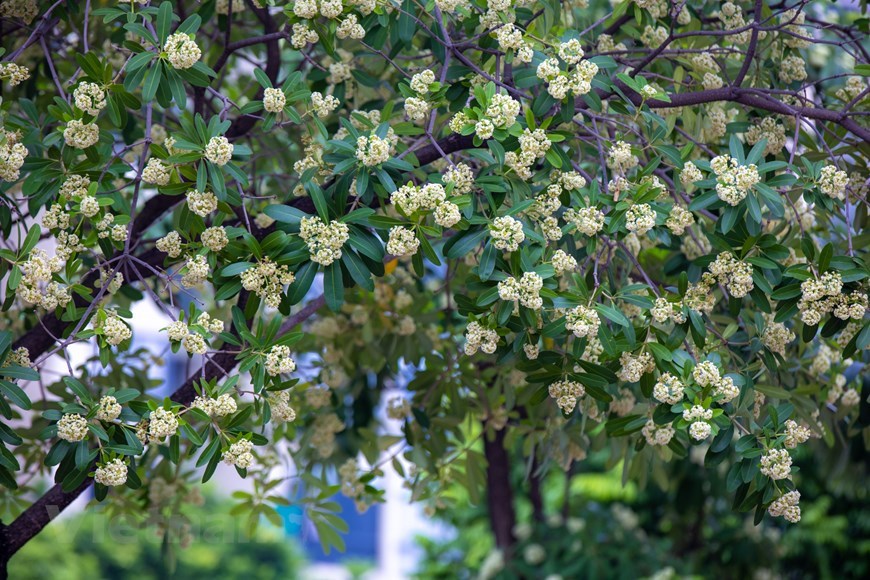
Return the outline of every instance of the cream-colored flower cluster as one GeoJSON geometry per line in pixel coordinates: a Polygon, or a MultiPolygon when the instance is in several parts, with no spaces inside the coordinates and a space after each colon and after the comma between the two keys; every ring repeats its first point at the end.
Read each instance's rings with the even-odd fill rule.
{"type": "Polygon", "coordinates": [[[700,405],[694,405],[692,408],[683,410],[682,419],[690,423],[689,430],[689,434],[694,440],[701,441],[706,439],[710,436],[712,429],[708,421],[712,420],[713,412],[711,409],[706,409],[700,405]]]}
{"type": "Polygon", "coordinates": [[[14,87],[30,78],[30,72],[28,68],[11,62],[0,63],[0,79],[7,79],[9,85],[14,87]]]}
{"type": "Polygon", "coordinates": [[[800,493],[795,489],[784,494],[772,502],[768,508],[768,513],[774,517],[783,517],[787,522],[796,523],[801,520],[801,510],[798,504],[800,499],[800,493]]]}
{"type": "Polygon", "coordinates": [[[82,415],[74,413],[67,413],[62,416],[57,424],[57,431],[58,437],[68,442],[74,443],[84,440],[87,436],[88,431],[87,426],[88,422],[82,415]]]}
{"type": "Polygon", "coordinates": [[[490,236],[492,237],[494,246],[500,250],[511,252],[517,250],[519,246],[525,239],[522,223],[518,220],[510,216],[496,217],[493,222],[489,227],[490,236]]]}
{"type": "Polygon", "coordinates": [[[678,205],[674,205],[668,217],[665,222],[666,226],[672,234],[679,236],[684,234],[687,227],[691,226],[695,221],[694,215],[688,210],[678,205]]]}
{"type": "Polygon", "coordinates": [[[531,62],[534,56],[534,52],[532,48],[523,38],[523,32],[512,23],[502,24],[499,22],[500,26],[496,28],[495,35],[501,50],[505,52],[514,52],[514,59],[518,62],[523,63],[527,63],[531,62]]]}
{"type": "Polygon", "coordinates": [[[677,324],[683,324],[686,320],[686,314],[683,312],[681,303],[674,303],[669,301],[664,297],[660,297],[655,300],[653,307],[650,310],[651,317],[657,322],[664,323],[670,320],[677,324]]]}
{"type": "Polygon", "coordinates": [[[106,107],[107,103],[105,92],[98,84],[91,82],[82,82],[74,89],[73,96],[73,100],[76,107],[92,116],[96,116],[106,107]]]}
{"type": "Polygon", "coordinates": [[[231,160],[234,149],[234,145],[230,143],[226,137],[220,136],[215,136],[210,139],[206,146],[204,154],[205,158],[216,165],[221,166],[225,165],[231,160]]]}
{"type": "Polygon", "coordinates": [[[122,407],[114,396],[103,396],[99,402],[99,407],[97,411],[96,418],[101,421],[107,422],[111,422],[118,418],[122,411],[122,407]]]}
{"type": "Polygon", "coordinates": [[[661,374],[654,387],[653,392],[653,397],[660,402],[672,405],[679,403],[683,399],[684,393],[684,386],[679,378],[668,372],[661,374]]]}
{"type": "Polygon", "coordinates": [[[342,254],[341,248],[349,238],[349,227],[342,222],[336,221],[325,223],[317,216],[301,219],[300,235],[307,244],[311,260],[316,263],[326,266],[341,258],[342,254]]]}
{"type": "Polygon", "coordinates": [[[833,199],[836,199],[841,201],[845,199],[846,189],[849,183],[849,178],[845,171],[838,170],[836,166],[828,165],[822,168],[818,182],[819,188],[822,193],[833,199]]]}
{"type": "Polygon", "coordinates": [[[10,182],[17,181],[20,175],[20,170],[29,152],[24,145],[18,141],[19,137],[18,133],[5,130],[4,128],[0,127],[0,180],[10,182]]]}
{"type": "Polygon", "coordinates": [[[271,88],[264,88],[263,105],[265,110],[270,113],[281,113],[286,105],[286,96],[280,88],[271,88]]]}
{"type": "Polygon", "coordinates": [[[200,240],[203,246],[216,253],[221,251],[229,242],[228,236],[224,227],[222,226],[213,226],[204,230],[200,236],[200,240]]]}
{"type": "Polygon", "coordinates": [[[159,159],[152,157],[148,161],[142,173],[142,181],[147,184],[152,184],[160,186],[165,186],[170,182],[172,168],[159,159]]]}
{"type": "Polygon", "coordinates": [[[754,145],[763,139],[767,140],[764,152],[764,156],[777,153],[785,146],[786,140],[786,131],[784,125],[778,123],[775,117],[768,116],[763,118],[757,123],[752,125],[745,134],[747,143],[754,145]]]}
{"type": "Polygon", "coordinates": [[[554,269],[557,276],[561,276],[566,273],[575,271],[578,267],[578,263],[576,259],[559,248],[554,254],[551,260],[554,269]]]}
{"type": "Polygon", "coordinates": [[[637,156],[632,153],[631,145],[624,141],[616,141],[608,151],[606,162],[607,166],[614,171],[620,173],[625,173],[638,165],[639,161],[637,156]]]}
{"type": "Polygon", "coordinates": [[[474,174],[471,168],[467,165],[461,162],[451,167],[443,174],[443,181],[446,187],[451,184],[454,186],[452,192],[458,195],[463,195],[471,192],[474,186],[474,174]]]}
{"type": "Polygon", "coordinates": [[[802,81],[807,78],[806,63],[800,56],[794,55],[786,56],[780,63],[779,76],[780,81],[787,84],[797,81],[802,81]]]}
{"type": "Polygon", "coordinates": [[[105,486],[120,486],[126,483],[128,475],[128,469],[126,464],[121,458],[116,458],[101,466],[97,467],[94,474],[94,478],[96,482],[105,486]]]}
{"type": "Polygon", "coordinates": [[[754,286],[754,282],[752,278],[753,270],[752,265],[747,262],[736,259],[731,252],[726,251],[719,254],[714,262],[708,266],[709,272],[714,275],[720,284],[724,285],[730,294],[736,298],[743,298],[753,290],[754,286]]]}
{"type": "Polygon", "coordinates": [[[163,441],[166,437],[171,437],[175,435],[179,426],[178,418],[173,411],[160,407],[151,412],[148,423],[148,436],[151,440],[158,441],[163,441]]]}
{"type": "Polygon", "coordinates": [[[251,452],[253,448],[252,442],[246,439],[239,439],[238,441],[230,445],[228,449],[222,453],[222,459],[226,464],[234,466],[241,469],[245,469],[251,466],[254,461],[254,457],[251,452]]]}
{"type": "Polygon", "coordinates": [[[271,411],[272,420],[279,423],[286,423],[293,422],[296,418],[296,411],[290,405],[289,392],[284,390],[276,392],[270,393],[268,399],[271,411]]]}
{"type": "Polygon", "coordinates": [[[73,119],[68,122],[63,132],[63,136],[66,144],[71,147],[79,149],[86,149],[96,144],[99,140],[99,127],[93,123],[84,123],[80,120],[73,119]]]}
{"type": "Polygon", "coordinates": [[[176,231],[171,231],[165,236],[158,239],[155,244],[158,250],[166,254],[171,258],[176,258],[181,255],[183,243],[180,234],[176,231]]]}
{"type": "Polygon", "coordinates": [[[577,338],[589,337],[590,339],[597,336],[600,325],[600,317],[595,309],[583,305],[579,305],[565,312],[566,325],[566,330],[571,331],[577,338]]]}
{"type": "Polygon", "coordinates": [[[783,323],[775,322],[771,316],[767,316],[767,323],[761,338],[763,344],[771,351],[785,357],[785,351],[786,345],[792,342],[796,337],[794,333],[786,327],[783,323]]]}
{"type": "Polygon", "coordinates": [[[842,320],[862,320],[868,307],[868,298],[866,293],[858,290],[852,292],[847,295],[842,293],[842,276],[837,272],[824,272],[819,278],[811,278],[801,283],[801,298],[797,305],[801,315],[801,319],[805,324],[812,325],[818,324],[824,315],[833,311],[834,316],[842,320]]]}
{"type": "Polygon", "coordinates": [[[132,331],[128,325],[123,322],[115,310],[105,310],[105,320],[100,322],[99,317],[95,317],[92,323],[94,330],[101,334],[105,340],[109,345],[116,346],[132,337],[132,331]]]}
{"type": "Polygon", "coordinates": [[[784,446],[789,449],[795,448],[800,444],[805,442],[810,438],[812,434],[809,428],[803,425],[798,424],[795,420],[789,419],[784,424],[786,437],[784,441],[784,446]]]}
{"type": "Polygon", "coordinates": [[[293,283],[295,276],[289,269],[287,265],[278,265],[268,257],[264,259],[242,273],[241,278],[243,288],[263,298],[268,306],[275,308],[280,304],[282,291],[284,286],[293,283]]]}
{"type": "Polygon", "coordinates": [[[206,396],[197,396],[192,405],[195,408],[199,409],[211,417],[222,417],[236,412],[237,408],[237,403],[230,393],[226,393],[214,398],[206,396]]]}
{"type": "Polygon", "coordinates": [[[218,200],[214,193],[208,191],[202,192],[195,189],[187,192],[186,197],[188,208],[197,215],[204,217],[214,212],[218,206],[218,200]]]}
{"type": "Polygon", "coordinates": [[[551,398],[555,399],[560,409],[565,413],[570,413],[575,409],[578,399],[582,398],[585,394],[585,388],[579,382],[563,379],[549,385],[548,391],[551,398]]]}
{"type": "Polygon", "coordinates": [[[289,347],[285,345],[274,345],[267,354],[265,363],[266,373],[273,377],[294,372],[296,369],[296,364],[292,357],[290,356],[291,352],[289,347]]]}
{"type": "Polygon", "coordinates": [[[25,302],[37,305],[47,310],[51,311],[59,307],[66,307],[71,298],[69,289],[52,280],[52,275],[63,270],[66,261],[56,255],[50,259],[42,248],[35,248],[28,259],[19,265],[22,276],[15,294],[25,302]]]}
{"type": "Polygon", "coordinates": [[[183,287],[188,288],[198,287],[208,279],[209,273],[209,267],[206,256],[201,255],[188,256],[185,266],[185,271],[181,281],[183,287]]]}
{"type": "Polygon", "coordinates": [[[393,154],[398,138],[390,127],[385,138],[381,138],[374,134],[367,136],[359,136],[356,145],[356,158],[366,166],[371,167],[377,166],[390,160],[393,154]]]}
{"type": "Polygon", "coordinates": [[[789,478],[791,474],[792,459],[786,449],[775,449],[770,450],[761,457],[759,469],[762,474],[774,480],[779,480],[789,478]]]}
{"type": "Polygon", "coordinates": [[[653,357],[649,352],[644,351],[635,356],[628,352],[623,352],[620,357],[620,369],[617,373],[617,377],[622,381],[631,383],[640,381],[643,374],[654,372],[655,368],[655,361],[653,357]]]}
{"type": "Polygon", "coordinates": [[[675,430],[672,425],[668,424],[662,425],[658,425],[650,418],[642,429],[642,433],[648,445],[655,446],[665,446],[669,444],[675,434],[675,430]]]}
{"type": "Polygon", "coordinates": [[[536,272],[525,272],[519,280],[513,277],[509,277],[503,280],[498,283],[498,292],[501,299],[507,301],[519,302],[522,306],[535,310],[542,308],[543,301],[539,293],[543,286],[543,280],[536,272]]]}
{"type": "Polygon", "coordinates": [[[754,164],[742,165],[728,154],[714,157],[711,161],[711,166],[717,178],[716,192],[719,198],[732,206],[738,205],[747,195],[750,189],[760,181],[760,176],[754,164]]]}
{"type": "Polygon", "coordinates": [[[473,321],[468,324],[465,335],[466,341],[464,348],[465,355],[474,355],[479,350],[487,354],[491,354],[496,351],[499,338],[496,331],[482,326],[479,322],[473,321]]]}
{"type": "Polygon", "coordinates": [[[668,38],[668,30],[662,26],[656,26],[646,25],[640,39],[641,43],[648,48],[655,49],[662,45],[668,38]]]}
{"type": "Polygon", "coordinates": [[[398,257],[415,255],[419,248],[420,242],[414,230],[400,226],[393,226],[389,232],[388,242],[386,248],[387,253],[398,257]]]}
{"type": "Polygon", "coordinates": [[[656,214],[651,205],[644,203],[635,204],[628,208],[625,215],[626,225],[627,230],[641,236],[645,234],[655,227],[656,218],[656,214]]]}
{"type": "Polygon", "coordinates": [[[597,235],[603,228],[605,220],[605,216],[603,212],[596,207],[585,207],[576,210],[572,208],[567,209],[563,215],[565,221],[573,224],[577,231],[591,237],[597,235]]]}
{"type": "Polygon", "coordinates": [[[187,69],[193,67],[199,60],[202,54],[201,50],[193,39],[192,36],[184,33],[175,33],[168,36],[162,50],[166,53],[166,57],[172,67],[176,69],[187,69]]]}
{"type": "Polygon", "coordinates": [[[310,441],[311,444],[322,458],[329,457],[335,451],[335,434],[345,429],[345,425],[337,415],[333,413],[323,415],[319,415],[312,425],[312,435],[310,441]]]}
{"type": "Polygon", "coordinates": [[[548,93],[555,99],[560,101],[566,98],[570,91],[575,97],[583,95],[591,91],[591,83],[599,69],[595,63],[583,59],[584,53],[579,40],[572,39],[561,44],[558,50],[559,57],[567,64],[567,70],[562,70],[558,59],[554,58],[546,59],[538,65],[536,73],[538,78],[546,82],[548,93]]]}
{"type": "Polygon", "coordinates": [[[328,117],[340,104],[339,100],[333,95],[325,95],[315,91],[310,96],[312,107],[318,117],[322,119],[328,117]]]}

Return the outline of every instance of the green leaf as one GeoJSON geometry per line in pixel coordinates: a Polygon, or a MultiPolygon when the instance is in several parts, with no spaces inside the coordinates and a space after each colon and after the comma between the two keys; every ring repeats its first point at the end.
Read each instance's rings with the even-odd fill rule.
{"type": "Polygon", "coordinates": [[[327,306],[334,312],[339,312],[344,301],[344,290],[340,262],[334,262],[326,267],[323,278],[324,292],[327,306]]]}
{"type": "Polygon", "coordinates": [[[31,401],[25,392],[15,384],[8,381],[0,380],[0,390],[17,406],[25,410],[30,410],[32,407],[31,401]]]}
{"type": "Polygon", "coordinates": [[[355,282],[365,289],[370,291],[374,291],[374,283],[371,277],[371,273],[362,260],[356,253],[348,249],[342,250],[342,256],[341,260],[355,282]]]}
{"type": "Polygon", "coordinates": [[[172,9],[172,4],[167,0],[162,3],[158,9],[157,22],[157,30],[158,36],[161,46],[164,44],[169,35],[173,16],[172,9]]]}
{"type": "Polygon", "coordinates": [[[599,304],[595,304],[595,309],[602,315],[617,324],[627,327],[631,324],[628,318],[620,311],[612,306],[610,306],[598,303],[599,304]]]}

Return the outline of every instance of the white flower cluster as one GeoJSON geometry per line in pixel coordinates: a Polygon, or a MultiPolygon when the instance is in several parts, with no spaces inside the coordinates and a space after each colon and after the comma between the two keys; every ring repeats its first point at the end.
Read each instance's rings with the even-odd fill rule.
{"type": "Polygon", "coordinates": [[[73,98],[75,106],[79,109],[93,116],[97,116],[102,109],[106,107],[107,103],[105,93],[98,84],[90,82],[81,82],[75,89],[73,93],[73,98]]]}
{"type": "Polygon", "coordinates": [[[684,420],[690,423],[689,429],[689,433],[692,438],[699,441],[707,439],[711,432],[711,427],[708,421],[713,417],[713,411],[705,408],[699,405],[695,405],[689,409],[685,409],[682,416],[684,420]]]}
{"type": "Polygon", "coordinates": [[[103,396],[99,402],[99,406],[96,417],[99,421],[110,422],[118,418],[122,411],[122,407],[114,396],[103,396]]]}
{"type": "Polygon", "coordinates": [[[388,161],[391,157],[398,139],[390,127],[385,138],[378,137],[377,135],[362,136],[358,137],[356,145],[356,158],[366,166],[370,167],[377,166],[388,161]]]}
{"type": "Polygon", "coordinates": [[[317,32],[307,26],[306,24],[300,22],[293,24],[292,29],[291,44],[295,49],[300,50],[304,48],[308,44],[312,44],[318,42],[319,38],[317,32]]]}
{"type": "Polygon", "coordinates": [[[793,523],[799,522],[801,518],[801,510],[798,504],[800,499],[800,494],[797,490],[793,490],[784,494],[772,502],[768,508],[768,513],[774,517],[782,517],[787,521],[793,523]]]}
{"type": "Polygon", "coordinates": [[[128,470],[126,463],[120,458],[116,458],[111,461],[99,467],[95,470],[94,477],[95,481],[100,484],[106,486],[118,486],[123,485],[127,482],[128,470]]]}
{"type": "Polygon", "coordinates": [[[266,257],[255,266],[243,272],[241,276],[242,285],[244,289],[253,292],[265,300],[266,304],[271,307],[277,308],[281,300],[281,295],[284,286],[293,283],[295,276],[289,269],[287,265],[279,265],[271,261],[270,257],[266,257]]]}
{"type": "Polygon", "coordinates": [[[0,79],[6,78],[10,86],[16,86],[22,82],[30,78],[30,73],[29,68],[9,62],[0,63],[0,79]]]}
{"type": "Polygon", "coordinates": [[[222,226],[212,226],[203,231],[200,237],[200,240],[203,246],[216,253],[221,251],[228,244],[229,240],[225,228],[222,226]]]}
{"type": "Polygon", "coordinates": [[[572,272],[577,269],[578,265],[577,260],[572,256],[559,248],[554,254],[551,261],[557,276],[561,276],[568,272],[572,272]]]}
{"type": "Polygon", "coordinates": [[[322,119],[328,117],[340,104],[339,100],[334,95],[323,95],[319,92],[316,91],[311,93],[310,97],[312,106],[317,116],[322,119]]]}
{"type": "Polygon", "coordinates": [[[566,324],[566,330],[570,331],[578,338],[588,337],[592,338],[597,336],[600,325],[600,319],[596,309],[579,305],[565,312],[566,324]]]}
{"type": "Polygon", "coordinates": [[[313,447],[317,450],[320,457],[325,458],[330,456],[334,452],[335,446],[335,434],[345,429],[345,426],[339,417],[333,413],[317,416],[312,426],[313,432],[310,442],[313,447]]]}
{"type": "Polygon", "coordinates": [[[30,357],[29,349],[26,347],[20,347],[10,351],[0,367],[1,368],[6,367],[11,365],[15,365],[28,368],[33,366],[30,357]]]}
{"type": "Polygon", "coordinates": [[[627,230],[641,236],[645,234],[655,227],[656,213],[649,204],[643,203],[635,204],[628,208],[625,215],[627,230]]]}
{"type": "Polygon", "coordinates": [[[67,413],[61,417],[57,424],[57,431],[58,437],[66,441],[73,443],[81,441],[86,438],[88,431],[87,426],[88,422],[82,415],[73,413],[67,413]]]}
{"type": "Polygon", "coordinates": [[[486,110],[485,117],[477,122],[475,126],[475,134],[482,139],[489,139],[492,135],[495,129],[508,129],[516,123],[516,118],[519,114],[521,109],[520,103],[509,96],[505,94],[497,93],[492,98],[486,110]]]}
{"type": "Polygon", "coordinates": [[[176,69],[187,69],[193,67],[199,60],[202,54],[201,50],[191,37],[193,36],[183,33],[175,33],[168,36],[164,44],[163,51],[167,53],[167,59],[172,67],[176,69]]]}
{"type": "Polygon", "coordinates": [[[842,293],[842,278],[839,272],[828,271],[822,274],[820,278],[811,278],[801,283],[801,298],[798,303],[798,308],[801,314],[801,320],[807,325],[817,325],[825,314],[833,311],[834,316],[842,320],[854,319],[859,321],[863,318],[868,306],[868,298],[866,294],[860,291],[855,291],[847,295],[842,293]]]}
{"type": "Polygon", "coordinates": [[[148,161],[142,173],[142,181],[147,184],[154,184],[160,186],[164,186],[169,183],[171,175],[171,167],[165,164],[159,159],[152,157],[148,161]]]}
{"type": "Polygon", "coordinates": [[[570,413],[576,408],[577,400],[585,395],[585,389],[579,382],[567,380],[561,380],[551,384],[548,389],[549,396],[556,400],[558,407],[565,413],[570,413]]]}
{"type": "Polygon", "coordinates": [[[789,478],[791,474],[792,459],[786,449],[770,449],[767,453],[762,456],[760,462],[760,472],[764,475],[774,480],[779,480],[789,478]]]}
{"type": "Polygon", "coordinates": [[[642,375],[651,372],[655,371],[655,362],[653,356],[648,352],[644,351],[636,356],[628,352],[623,352],[620,357],[621,369],[617,372],[617,376],[621,381],[631,383],[640,381],[642,375]]]}
{"type": "Polygon", "coordinates": [[[186,197],[188,208],[198,216],[205,217],[216,210],[218,206],[218,200],[214,193],[208,192],[201,192],[195,189],[187,192],[186,197]]]}
{"type": "Polygon", "coordinates": [[[523,306],[535,310],[542,309],[543,301],[540,295],[540,291],[543,286],[543,280],[536,272],[525,272],[519,280],[513,277],[509,277],[503,280],[498,283],[498,292],[501,299],[507,301],[519,302],[523,306]]]}
{"type": "Polygon", "coordinates": [[[807,78],[806,63],[800,56],[792,55],[786,57],[780,62],[779,79],[784,83],[790,83],[796,81],[802,81],[807,78]]]}
{"type": "Polygon", "coordinates": [[[591,237],[599,233],[603,228],[605,220],[605,214],[596,207],[585,207],[578,210],[571,208],[566,210],[563,216],[566,221],[572,223],[579,232],[591,237]]]}
{"type": "Polygon", "coordinates": [[[286,96],[280,88],[270,88],[272,87],[264,89],[263,102],[263,106],[266,111],[270,113],[281,113],[286,105],[286,96]]]}
{"type": "MultiPolygon", "coordinates": [[[[296,417],[296,411],[289,405],[289,392],[285,390],[269,394],[268,399],[271,411],[272,420],[279,423],[284,423],[293,422],[296,417]]],[[[325,391],[327,394],[327,403],[329,390],[325,389],[310,389],[306,394],[316,391],[325,391]]]]}
{"type": "Polygon", "coordinates": [[[667,40],[668,36],[668,31],[665,27],[661,26],[654,27],[650,25],[646,25],[640,39],[641,43],[648,48],[657,48],[667,40]]]}
{"type": "Polygon", "coordinates": [[[760,176],[755,165],[740,165],[738,161],[729,155],[715,156],[711,161],[711,166],[717,177],[716,191],[719,198],[732,206],[738,205],[747,195],[750,189],[760,181],[760,176]]]}
{"type": "Polygon", "coordinates": [[[234,149],[234,145],[230,143],[226,137],[220,136],[215,136],[210,139],[206,146],[204,154],[205,158],[216,165],[221,166],[225,165],[231,160],[234,149]]]}
{"type": "Polygon", "coordinates": [[[836,166],[828,165],[821,169],[820,176],[818,181],[819,189],[822,193],[833,199],[836,199],[841,201],[845,199],[846,188],[849,182],[848,176],[845,171],[838,170],[836,166]]]}
{"type": "Polygon", "coordinates": [[[0,126],[0,180],[9,182],[13,182],[18,180],[20,173],[20,169],[29,152],[24,145],[18,142],[18,133],[7,131],[0,126]]]}
{"type": "Polygon", "coordinates": [[[786,437],[784,441],[784,446],[789,449],[795,448],[800,444],[805,442],[811,437],[811,432],[809,428],[798,424],[795,420],[790,419],[784,423],[786,437]]]}
{"type": "Polygon", "coordinates": [[[666,226],[672,234],[679,236],[684,234],[686,229],[695,222],[694,216],[692,212],[678,205],[674,205],[668,217],[665,222],[666,226]]]}
{"type": "Polygon", "coordinates": [[[609,168],[618,173],[625,173],[629,170],[638,165],[639,161],[637,156],[633,155],[630,144],[623,141],[616,141],[611,147],[608,152],[606,163],[609,168]]]}
{"type": "Polygon", "coordinates": [[[522,63],[528,63],[532,61],[534,53],[530,45],[523,40],[523,35],[522,30],[518,28],[512,23],[508,23],[498,27],[495,34],[501,50],[505,52],[511,51],[515,51],[515,61],[522,63]]]}
{"type": "Polygon", "coordinates": [[[252,442],[246,439],[239,439],[238,441],[230,445],[228,449],[222,453],[222,460],[226,463],[241,469],[245,469],[252,465],[254,461],[254,457],[251,452],[253,448],[252,442]]]}
{"type": "Polygon", "coordinates": [[[99,140],[99,127],[93,123],[84,123],[79,120],[73,119],[68,122],[63,132],[64,139],[66,144],[71,147],[81,149],[86,149],[96,144],[99,140]]]}
{"type": "Polygon", "coordinates": [[[660,402],[672,405],[679,403],[683,399],[684,393],[684,385],[677,377],[667,372],[660,375],[659,379],[654,386],[653,393],[653,397],[660,402]]]}
{"type": "Polygon", "coordinates": [[[266,357],[265,368],[268,375],[273,377],[294,372],[296,369],[296,364],[290,355],[290,348],[285,345],[275,345],[270,350],[266,357]]]}
{"type": "Polygon", "coordinates": [[[105,310],[106,320],[100,323],[97,316],[94,318],[93,325],[94,330],[100,331],[106,342],[112,346],[116,346],[132,337],[132,330],[120,318],[115,310],[105,310]]]}
{"type": "Polygon", "coordinates": [[[216,398],[212,398],[207,396],[197,396],[192,405],[193,407],[201,410],[211,417],[222,417],[236,412],[237,408],[237,404],[235,400],[229,393],[225,393],[216,398]]]}
{"type": "Polygon", "coordinates": [[[178,419],[175,413],[171,410],[167,410],[160,407],[151,412],[148,425],[148,435],[151,440],[162,441],[167,437],[171,437],[175,435],[179,425],[178,419]]]}
{"type": "Polygon", "coordinates": [[[31,253],[29,259],[19,265],[21,271],[23,275],[16,290],[17,296],[27,303],[38,305],[47,310],[51,311],[59,307],[65,307],[71,299],[70,290],[53,281],[51,275],[62,270],[64,266],[64,259],[57,255],[49,258],[43,249],[35,248],[31,253]]]}
{"type": "Polygon", "coordinates": [[[683,324],[686,320],[686,315],[682,309],[682,304],[669,302],[665,297],[660,297],[655,300],[654,306],[650,310],[651,317],[657,322],[662,323],[672,320],[675,324],[683,324]]]}
{"type": "Polygon", "coordinates": [[[684,187],[688,187],[694,184],[694,182],[703,180],[703,173],[690,161],[685,163],[683,168],[680,173],[680,181],[684,187]]]}
{"type": "Polygon", "coordinates": [[[558,53],[560,58],[568,64],[568,70],[562,71],[559,62],[556,58],[548,58],[539,64],[536,71],[537,77],[546,82],[548,93],[555,99],[560,101],[566,98],[570,91],[575,97],[583,95],[591,91],[591,83],[594,77],[598,72],[598,66],[594,63],[583,59],[584,53],[579,40],[572,39],[559,46],[558,53]]]}
{"type": "Polygon", "coordinates": [[[500,250],[512,252],[517,250],[519,246],[525,239],[522,223],[518,220],[509,216],[497,217],[489,227],[490,235],[492,237],[494,246],[500,250]]]}
{"type": "Polygon", "coordinates": [[[427,94],[429,91],[429,87],[435,82],[436,78],[434,72],[429,69],[425,69],[417,74],[414,74],[410,82],[411,89],[418,94],[427,94]]]}
{"type": "Polygon", "coordinates": [[[735,259],[731,252],[726,251],[719,254],[714,262],[709,265],[709,270],[717,279],[719,283],[725,286],[730,294],[736,298],[743,298],[753,290],[754,284],[752,277],[753,269],[750,263],[735,259]]]}
{"type": "Polygon", "coordinates": [[[364,27],[360,24],[356,15],[351,13],[344,18],[336,29],[336,36],[341,39],[349,38],[359,40],[364,38],[366,34],[364,27]]]}
{"type": "Polygon", "coordinates": [[[778,123],[775,117],[763,117],[759,122],[748,129],[745,135],[747,143],[754,145],[763,139],[767,139],[764,154],[765,155],[774,154],[782,150],[786,142],[786,131],[784,125],[778,123]]]}
{"type": "Polygon", "coordinates": [[[389,232],[388,242],[386,247],[387,253],[396,256],[412,256],[418,251],[420,243],[414,230],[400,226],[393,226],[389,232]]]}
{"type": "Polygon", "coordinates": [[[202,255],[196,255],[194,256],[189,256],[185,265],[185,273],[182,277],[181,284],[186,288],[198,287],[208,279],[209,272],[209,268],[206,256],[202,255]]]}
{"type": "Polygon", "coordinates": [[[531,167],[538,159],[543,159],[550,148],[552,144],[547,136],[545,131],[541,129],[536,129],[532,131],[525,129],[518,139],[520,147],[520,152],[510,151],[505,154],[505,165],[511,169],[522,179],[528,181],[532,176],[531,167]]]}
{"type": "Polygon", "coordinates": [[[166,254],[171,258],[176,258],[182,253],[182,240],[180,234],[176,231],[171,231],[165,236],[157,240],[155,244],[158,250],[166,254]]]}
{"type": "Polygon", "coordinates": [[[529,360],[536,360],[540,353],[540,347],[536,344],[526,344],[522,347],[526,356],[529,360]]]}
{"type": "Polygon", "coordinates": [[[326,266],[341,258],[342,254],[341,248],[349,238],[349,228],[345,223],[337,221],[325,223],[317,216],[301,219],[300,235],[307,244],[311,260],[316,263],[326,266]]]}
{"type": "Polygon", "coordinates": [[[483,327],[480,323],[473,321],[468,324],[465,335],[466,341],[464,349],[465,354],[469,355],[474,355],[479,350],[487,354],[491,354],[496,351],[499,338],[495,330],[483,327]]]}
{"type": "Polygon", "coordinates": [[[422,122],[427,119],[431,108],[429,103],[425,99],[417,97],[408,97],[405,101],[404,106],[405,114],[409,120],[417,122],[422,122]]]}
{"type": "Polygon", "coordinates": [[[454,184],[453,193],[459,195],[470,193],[474,185],[474,175],[472,169],[467,165],[463,163],[457,163],[445,172],[443,179],[445,185],[454,184]]]}
{"type": "Polygon", "coordinates": [[[668,445],[675,434],[675,430],[670,424],[660,425],[656,425],[652,419],[649,419],[642,429],[642,433],[648,445],[655,446],[664,446],[668,445]]]}
{"type": "Polygon", "coordinates": [[[761,338],[763,344],[771,351],[785,357],[785,346],[796,338],[795,334],[782,323],[774,322],[770,316],[761,338]]]}

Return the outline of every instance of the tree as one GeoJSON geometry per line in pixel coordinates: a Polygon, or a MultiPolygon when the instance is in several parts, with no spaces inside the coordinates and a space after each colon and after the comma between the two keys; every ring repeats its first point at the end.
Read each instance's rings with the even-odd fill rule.
{"type": "Polygon", "coordinates": [[[505,1],[242,1],[93,3],[2,0],[3,96],[0,141],[3,314],[0,482],[9,490],[11,516],[2,529],[2,564],[92,484],[97,499],[136,513],[156,476],[186,483],[209,479],[222,459],[258,484],[239,504],[253,526],[287,500],[274,494],[272,449],[288,449],[304,504],[326,548],[340,545],[345,526],[329,497],[340,490],[364,507],[383,498],[376,477],[393,468],[432,510],[449,507],[441,492],[448,482],[464,485],[472,502],[486,501],[497,545],[509,551],[515,542],[511,463],[526,463],[533,500],[540,472],[582,461],[589,449],[607,449],[628,479],[701,448],[708,464],[728,464],[727,491],[736,509],[798,522],[800,474],[792,469],[791,449],[804,444],[822,454],[842,436],[868,431],[867,394],[853,374],[867,361],[867,161],[870,142],[866,15],[827,2],[505,1]],[[198,368],[164,400],[153,397],[144,371],[163,357],[134,345],[140,302],[154,304],[166,316],[166,349],[187,354],[198,368]],[[93,359],[74,367],[69,347],[90,344],[93,359]],[[56,484],[40,496],[36,482],[50,473],[56,484]]]}

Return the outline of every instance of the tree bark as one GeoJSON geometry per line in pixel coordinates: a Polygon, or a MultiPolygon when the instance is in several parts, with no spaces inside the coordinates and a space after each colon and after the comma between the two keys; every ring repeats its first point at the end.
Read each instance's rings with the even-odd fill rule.
{"type": "Polygon", "coordinates": [[[510,476],[510,462],[508,453],[504,446],[506,430],[497,431],[492,440],[484,436],[484,453],[487,460],[487,467],[486,472],[488,493],[487,501],[491,525],[498,549],[508,552],[516,542],[513,530],[516,520],[510,476]]]}

